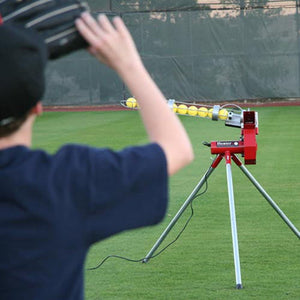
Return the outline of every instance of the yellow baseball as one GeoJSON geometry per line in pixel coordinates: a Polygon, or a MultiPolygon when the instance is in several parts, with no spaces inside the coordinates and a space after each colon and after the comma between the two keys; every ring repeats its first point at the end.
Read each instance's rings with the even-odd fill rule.
{"type": "Polygon", "coordinates": [[[222,120],[227,120],[228,114],[228,113],[227,109],[221,109],[218,114],[219,119],[222,120]]]}
{"type": "Polygon", "coordinates": [[[184,104],[182,104],[178,106],[177,111],[179,114],[186,114],[188,110],[187,106],[184,104]]]}
{"type": "Polygon", "coordinates": [[[136,99],[132,97],[131,97],[127,99],[126,102],[126,106],[130,108],[135,108],[137,105],[136,99]]]}
{"type": "Polygon", "coordinates": [[[188,114],[191,116],[196,116],[198,114],[198,110],[196,106],[192,105],[193,106],[189,106],[188,110],[188,114]]]}
{"type": "Polygon", "coordinates": [[[206,107],[200,107],[198,110],[198,115],[201,117],[206,117],[208,113],[208,111],[206,107]]]}
{"type": "Polygon", "coordinates": [[[174,102],[173,104],[173,112],[176,113],[178,108],[176,104],[174,102]]]}

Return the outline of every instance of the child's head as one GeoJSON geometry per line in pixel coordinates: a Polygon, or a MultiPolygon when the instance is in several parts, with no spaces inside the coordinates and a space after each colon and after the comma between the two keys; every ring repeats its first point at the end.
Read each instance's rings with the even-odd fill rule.
{"type": "Polygon", "coordinates": [[[18,27],[6,25],[0,25],[0,39],[1,43],[0,52],[0,138],[11,134],[17,130],[23,123],[26,119],[30,109],[36,105],[41,99],[44,93],[45,87],[45,82],[44,73],[47,60],[47,51],[44,43],[37,34],[29,30],[25,30],[18,27]]]}

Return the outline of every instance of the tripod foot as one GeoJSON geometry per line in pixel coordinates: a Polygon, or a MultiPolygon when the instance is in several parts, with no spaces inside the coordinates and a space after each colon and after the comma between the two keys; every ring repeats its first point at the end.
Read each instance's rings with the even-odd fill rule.
{"type": "Polygon", "coordinates": [[[237,284],[236,287],[236,289],[243,289],[243,288],[242,284],[237,284]]]}

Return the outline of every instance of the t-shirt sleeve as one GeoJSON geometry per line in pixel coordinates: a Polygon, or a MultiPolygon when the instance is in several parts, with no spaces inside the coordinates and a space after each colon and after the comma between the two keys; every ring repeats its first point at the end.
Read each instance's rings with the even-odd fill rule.
{"type": "Polygon", "coordinates": [[[157,224],[164,217],[166,210],[168,198],[168,185],[167,166],[165,154],[159,145],[154,144],[144,146],[130,147],[118,152],[107,149],[97,150],[90,150],[89,154],[90,168],[88,191],[89,197],[89,210],[86,227],[89,243],[93,243],[124,230],[157,224]]]}

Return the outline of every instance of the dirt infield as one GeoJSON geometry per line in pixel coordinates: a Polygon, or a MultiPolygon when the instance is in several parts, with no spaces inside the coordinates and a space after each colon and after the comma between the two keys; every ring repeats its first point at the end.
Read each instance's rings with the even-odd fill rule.
{"type": "MultiPolygon", "coordinates": [[[[49,112],[53,112],[80,111],[115,111],[128,110],[120,104],[111,105],[107,105],[95,105],[73,106],[44,106],[44,111],[49,112]]],[[[229,104],[235,104],[244,107],[265,107],[288,106],[300,106],[300,99],[290,100],[283,101],[283,100],[278,101],[274,100],[254,101],[243,101],[233,102],[227,101],[229,102],[206,102],[201,104],[213,105],[220,104],[218,105],[229,104]]]]}

